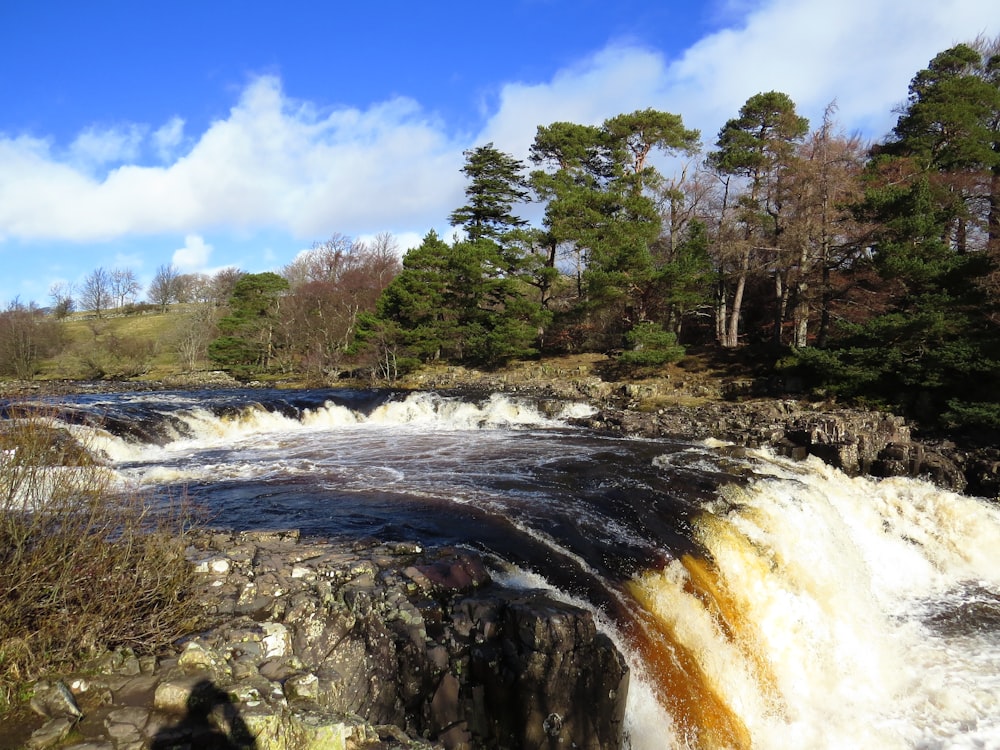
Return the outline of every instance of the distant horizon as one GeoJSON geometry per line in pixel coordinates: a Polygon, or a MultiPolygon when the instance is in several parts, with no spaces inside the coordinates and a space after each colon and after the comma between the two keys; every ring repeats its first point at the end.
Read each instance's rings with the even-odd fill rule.
{"type": "Polygon", "coordinates": [[[912,78],[937,53],[957,43],[1000,34],[1000,10],[993,0],[950,0],[936,4],[894,0],[851,0],[835,7],[815,0],[715,0],[708,2],[522,0],[469,6],[448,1],[429,4],[418,12],[396,0],[362,8],[291,2],[278,13],[261,1],[202,4],[184,0],[163,7],[14,0],[0,8],[0,165],[0,306],[18,300],[47,308],[52,284],[78,285],[96,268],[133,270],[145,290],[159,266],[172,264],[182,273],[212,273],[229,266],[252,273],[283,268],[301,251],[338,233],[360,239],[390,231],[405,251],[432,229],[449,238],[448,215],[464,201],[463,151],[488,142],[522,160],[538,126],[561,120],[597,125],[609,116],[649,107],[679,114],[710,149],[720,128],[755,92],[785,91],[814,128],[831,102],[836,102],[839,128],[877,142],[889,133],[912,78]]]}

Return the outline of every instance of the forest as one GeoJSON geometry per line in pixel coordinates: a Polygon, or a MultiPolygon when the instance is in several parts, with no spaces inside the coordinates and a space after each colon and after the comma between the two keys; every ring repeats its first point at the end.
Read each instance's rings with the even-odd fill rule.
{"type": "Polygon", "coordinates": [[[242,378],[292,371],[330,380],[348,373],[390,383],[402,373],[434,360],[495,369],[513,360],[579,352],[604,352],[631,372],[649,372],[690,352],[742,350],[773,364],[776,376],[802,381],[813,395],[892,409],[932,426],[1000,429],[1000,39],[980,38],[939,53],[914,76],[892,132],[874,144],[842,130],[833,101],[818,124],[807,122],[789,96],[776,90],[754,94],[712,139],[684,126],[681,115],[650,108],[616,116],[596,125],[557,122],[538,126],[526,163],[486,143],[465,152],[466,202],[446,218],[459,230],[451,240],[430,232],[401,258],[391,234],[364,243],[336,233],[279,271],[253,274],[230,269],[210,278],[161,267],[140,305],[134,277],[127,271],[97,269],[78,290],[54,289],[49,309],[13,304],[0,316],[0,362],[8,375],[32,377],[40,358],[60,349],[58,322],[76,310],[96,316],[177,308],[186,318],[173,345],[191,369],[207,363],[242,378]]]}

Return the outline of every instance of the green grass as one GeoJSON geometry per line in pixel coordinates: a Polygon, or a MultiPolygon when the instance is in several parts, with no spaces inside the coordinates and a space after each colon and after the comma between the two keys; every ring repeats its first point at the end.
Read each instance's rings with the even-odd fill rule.
{"type": "Polygon", "coordinates": [[[63,379],[83,380],[102,377],[125,379],[133,378],[154,379],[180,373],[184,371],[175,343],[188,323],[186,305],[173,305],[165,312],[150,312],[128,315],[109,314],[98,318],[89,313],[76,313],[61,321],[64,343],[59,354],[41,361],[36,379],[42,380],[63,379]]]}

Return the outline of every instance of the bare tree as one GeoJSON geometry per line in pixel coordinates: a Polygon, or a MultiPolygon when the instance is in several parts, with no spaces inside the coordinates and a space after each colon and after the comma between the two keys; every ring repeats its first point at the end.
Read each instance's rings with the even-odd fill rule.
{"type": "Polygon", "coordinates": [[[15,300],[0,315],[0,371],[25,380],[31,379],[37,371],[40,359],[53,353],[58,346],[61,329],[57,322],[47,317],[32,304],[26,306],[15,300]]]}
{"type": "Polygon", "coordinates": [[[176,301],[182,303],[207,303],[211,301],[211,279],[207,274],[199,273],[181,274],[177,280],[176,301]]]}
{"type": "Polygon", "coordinates": [[[357,253],[359,244],[343,234],[335,233],[327,241],[314,243],[311,249],[300,253],[295,259],[282,270],[282,274],[289,282],[292,289],[313,282],[336,282],[352,255],[357,253]]]}
{"type": "Polygon", "coordinates": [[[84,280],[81,288],[80,299],[82,307],[93,312],[97,317],[101,317],[110,307],[112,302],[111,280],[110,275],[104,268],[100,267],[91,272],[84,280]]]}
{"type": "Polygon", "coordinates": [[[231,297],[240,278],[245,275],[245,272],[235,267],[227,267],[217,272],[212,278],[210,284],[210,300],[215,306],[220,307],[228,304],[231,297]]]}
{"type": "Polygon", "coordinates": [[[109,277],[110,287],[115,306],[120,309],[130,303],[134,302],[141,290],[141,285],[132,269],[116,269],[111,270],[109,277]]]}
{"type": "Polygon", "coordinates": [[[164,313],[169,305],[177,299],[179,273],[173,265],[160,265],[157,270],[149,286],[148,297],[150,303],[158,305],[164,313]]]}
{"type": "Polygon", "coordinates": [[[68,316],[73,310],[75,306],[73,286],[69,283],[57,282],[50,287],[49,296],[52,301],[52,309],[54,316],[58,319],[62,319],[68,316]]]}
{"type": "Polygon", "coordinates": [[[176,350],[187,371],[194,371],[207,357],[207,349],[217,332],[215,322],[216,310],[209,305],[203,303],[195,306],[191,312],[186,316],[184,324],[179,328],[178,335],[175,341],[176,350]]]}

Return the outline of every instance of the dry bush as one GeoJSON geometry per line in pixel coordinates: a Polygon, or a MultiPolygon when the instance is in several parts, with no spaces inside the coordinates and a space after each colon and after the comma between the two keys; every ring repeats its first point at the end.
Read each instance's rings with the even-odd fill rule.
{"type": "Polygon", "coordinates": [[[171,507],[135,492],[123,492],[116,484],[113,474],[79,441],[40,410],[17,406],[8,408],[0,425],[0,709],[19,683],[55,669],[70,668],[103,649],[128,646],[140,653],[153,653],[197,626],[197,606],[191,594],[192,569],[184,554],[190,527],[190,513],[180,504],[171,507]]]}

